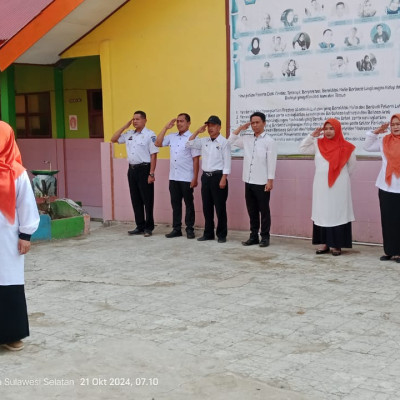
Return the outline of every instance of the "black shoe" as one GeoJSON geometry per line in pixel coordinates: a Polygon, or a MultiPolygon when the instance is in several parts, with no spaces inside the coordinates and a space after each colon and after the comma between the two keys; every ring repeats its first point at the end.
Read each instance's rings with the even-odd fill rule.
{"type": "Polygon", "coordinates": [[[172,230],[172,231],[164,236],[167,238],[181,237],[182,236],[182,232],[177,230],[172,230]]]}
{"type": "Polygon", "coordinates": [[[321,255],[319,254],[324,254],[329,253],[330,250],[328,246],[326,249],[322,249],[316,250],[316,254],[321,255]]]}
{"type": "Polygon", "coordinates": [[[202,236],[197,239],[197,241],[201,241],[214,240],[214,238],[207,237],[203,235],[204,236],[202,236]]]}
{"type": "Polygon", "coordinates": [[[261,239],[260,244],[259,242],[259,247],[268,247],[270,244],[270,240],[268,239],[261,239]]]}
{"type": "Polygon", "coordinates": [[[384,255],[380,257],[380,261],[388,261],[392,259],[392,256],[386,255],[384,255]]]}
{"type": "Polygon", "coordinates": [[[245,246],[249,246],[259,244],[259,239],[257,238],[258,239],[252,238],[250,238],[246,241],[242,241],[242,245],[245,246]]]}
{"type": "Polygon", "coordinates": [[[226,242],[226,238],[224,237],[220,238],[218,238],[218,243],[225,243],[226,242]]]}
{"type": "Polygon", "coordinates": [[[128,234],[131,235],[139,235],[144,233],[144,230],[140,230],[139,228],[136,228],[133,230],[128,231],[128,234]]]}
{"type": "Polygon", "coordinates": [[[188,231],[187,234],[187,239],[194,239],[195,237],[195,233],[192,231],[188,231]]]}

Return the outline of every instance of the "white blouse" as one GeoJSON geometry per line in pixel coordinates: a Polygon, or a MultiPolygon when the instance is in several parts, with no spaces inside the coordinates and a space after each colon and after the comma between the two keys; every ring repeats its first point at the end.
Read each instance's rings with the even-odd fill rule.
{"type": "Polygon", "coordinates": [[[329,188],[328,181],[329,163],[321,154],[317,143],[317,139],[309,135],[302,142],[299,150],[301,154],[315,154],[315,166],[316,166],[313,185],[312,208],[312,214],[311,218],[316,225],[324,227],[332,227],[342,225],[355,220],[353,211],[350,181],[350,175],[355,168],[356,158],[354,151],[352,153],[348,161],[341,171],[333,186],[329,188]]]}
{"type": "Polygon", "coordinates": [[[391,184],[392,185],[388,186],[385,180],[386,171],[387,165],[387,160],[384,154],[383,149],[383,137],[385,136],[374,134],[372,131],[366,132],[366,140],[363,147],[365,151],[374,152],[380,152],[382,160],[382,165],[376,181],[376,186],[380,189],[389,192],[396,193],[400,193],[400,178],[397,178],[394,173],[392,176],[391,184]]]}
{"type": "Polygon", "coordinates": [[[40,219],[36,203],[30,181],[26,171],[25,171],[15,180],[16,190],[16,202],[15,221],[12,226],[0,211],[0,285],[4,286],[13,285],[24,285],[24,255],[19,255],[18,248],[19,233],[24,233],[30,235],[34,233],[38,227],[40,219]]]}

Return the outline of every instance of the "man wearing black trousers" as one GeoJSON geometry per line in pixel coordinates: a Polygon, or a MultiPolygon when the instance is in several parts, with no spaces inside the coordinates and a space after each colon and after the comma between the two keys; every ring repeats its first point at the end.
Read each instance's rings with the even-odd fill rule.
{"type": "Polygon", "coordinates": [[[132,235],[144,234],[145,238],[151,236],[154,229],[154,220],[153,216],[154,200],[154,190],[155,172],[158,149],[154,144],[156,137],[155,133],[145,127],[147,121],[145,112],[141,111],[136,111],[132,119],[114,133],[111,139],[112,143],[126,144],[127,154],[129,163],[128,178],[131,200],[135,216],[136,228],[127,232],[132,235]],[[135,129],[127,130],[132,124],[135,129]]]}
{"type": "Polygon", "coordinates": [[[196,240],[201,241],[212,240],[215,238],[214,227],[214,207],[217,216],[218,222],[216,230],[216,234],[218,238],[218,243],[225,243],[227,234],[227,221],[226,202],[228,194],[228,185],[227,176],[230,172],[231,168],[231,157],[230,146],[227,140],[220,134],[221,126],[221,120],[216,116],[212,115],[199,129],[192,134],[186,145],[189,148],[196,148],[201,150],[203,174],[201,178],[202,186],[201,191],[205,224],[203,236],[196,240]],[[197,135],[207,130],[210,138],[197,138],[197,135]]]}
{"type": "Polygon", "coordinates": [[[228,139],[230,143],[244,150],[243,171],[242,179],[245,183],[245,194],[246,204],[250,220],[250,236],[247,241],[241,242],[245,246],[259,244],[260,248],[269,246],[270,238],[270,227],[271,223],[269,201],[270,203],[270,193],[273,187],[273,182],[275,175],[277,156],[277,151],[275,141],[265,132],[266,120],[265,114],[261,112],[255,112],[250,116],[250,121],[236,129],[228,139]],[[247,130],[251,126],[253,133],[244,134],[238,135],[242,132],[247,130]],[[261,241],[259,239],[259,231],[260,229],[261,241]]]}
{"type": "Polygon", "coordinates": [[[195,239],[194,229],[195,217],[194,198],[193,193],[197,183],[198,178],[200,150],[194,149],[190,149],[185,146],[189,138],[193,134],[189,131],[190,123],[190,116],[186,113],[181,113],[177,117],[166,124],[157,137],[155,144],[158,147],[170,146],[170,161],[169,188],[173,213],[173,228],[171,232],[165,235],[167,238],[182,237],[182,200],[184,201],[186,210],[185,214],[186,234],[188,239],[195,239]],[[178,132],[165,136],[167,130],[172,128],[176,124],[178,132]]]}

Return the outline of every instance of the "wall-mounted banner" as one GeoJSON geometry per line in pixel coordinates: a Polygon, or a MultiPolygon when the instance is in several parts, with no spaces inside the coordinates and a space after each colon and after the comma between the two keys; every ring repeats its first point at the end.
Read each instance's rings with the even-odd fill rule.
{"type": "Polygon", "coordinates": [[[341,121],[345,138],[356,145],[358,154],[369,154],[362,151],[364,132],[389,121],[390,115],[400,111],[400,0],[350,0],[344,1],[316,0],[230,0],[229,6],[230,36],[230,72],[231,76],[230,95],[230,130],[249,120],[249,115],[255,111],[264,111],[267,116],[267,132],[278,141],[279,154],[297,154],[300,141],[328,118],[335,117],[341,121]]]}

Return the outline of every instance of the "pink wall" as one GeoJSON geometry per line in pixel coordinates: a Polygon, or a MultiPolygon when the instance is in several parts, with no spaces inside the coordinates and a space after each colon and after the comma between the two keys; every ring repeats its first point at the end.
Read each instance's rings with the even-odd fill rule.
{"type": "Polygon", "coordinates": [[[49,164],[44,163],[44,161],[51,161],[51,170],[57,170],[61,171],[57,175],[58,193],[59,197],[65,197],[65,180],[64,157],[64,144],[62,140],[48,139],[18,139],[17,141],[22,157],[23,164],[27,169],[30,178],[34,177],[30,172],[30,170],[50,169],[49,164]]]}
{"type": "Polygon", "coordinates": [[[102,191],[101,172],[100,143],[104,140],[100,139],[67,139],[65,142],[65,160],[66,182],[66,197],[82,202],[83,208],[90,214],[92,218],[102,218],[102,191]]]}
{"type": "MultiPolygon", "coordinates": [[[[59,197],[68,197],[77,201],[82,201],[83,206],[92,217],[101,218],[105,220],[133,221],[133,214],[127,182],[127,160],[112,158],[110,143],[104,143],[99,139],[22,139],[17,141],[22,154],[24,164],[28,170],[37,169],[48,169],[48,165],[42,161],[49,160],[52,164],[52,169],[59,169],[58,177],[59,197]]],[[[312,226],[310,218],[311,208],[312,183],[314,172],[314,160],[278,160],[276,179],[271,197],[271,208],[272,220],[271,233],[285,235],[310,237],[312,226]]],[[[381,164],[380,160],[359,160],[352,178],[353,201],[356,221],[353,225],[353,237],[354,241],[382,243],[380,222],[379,205],[375,180],[381,164]]],[[[242,160],[232,160],[232,172],[229,178],[229,195],[227,203],[229,229],[249,231],[249,224],[244,197],[244,185],[241,179],[242,169],[242,160]]],[[[168,188],[169,160],[158,160],[156,172],[155,197],[155,220],[159,223],[171,223],[172,215],[168,188]]],[[[203,226],[204,221],[202,210],[199,177],[199,185],[195,190],[196,226],[203,226]]]]}
{"type": "MultiPolygon", "coordinates": [[[[312,183],[314,174],[314,160],[278,160],[277,171],[274,187],[271,197],[271,216],[272,220],[271,233],[275,234],[306,237],[311,237],[312,230],[311,209],[312,183]]],[[[382,243],[378,197],[375,182],[381,164],[380,160],[359,160],[352,178],[353,201],[356,221],[353,225],[353,240],[361,242],[382,243]]],[[[229,178],[229,195],[227,203],[228,217],[228,225],[230,229],[246,231],[244,238],[249,230],[249,222],[244,197],[244,184],[241,179],[242,169],[242,160],[232,160],[232,172],[229,178]]],[[[108,170],[103,171],[103,175],[113,179],[114,193],[114,219],[121,221],[133,221],[133,213],[130,201],[127,179],[127,161],[123,159],[113,159],[113,174],[108,170]]],[[[172,215],[168,187],[169,160],[158,160],[156,171],[155,196],[155,208],[154,212],[156,223],[171,223],[172,215]]],[[[195,190],[196,226],[203,226],[204,221],[202,213],[202,208],[199,178],[199,185],[195,190]]],[[[110,149],[108,143],[102,143],[102,159],[109,159],[110,149]]],[[[113,194],[109,192],[103,198],[103,204],[110,203],[113,194]]],[[[104,215],[105,220],[110,219],[111,211],[108,216],[104,215]]]]}
{"type": "Polygon", "coordinates": [[[44,163],[44,161],[51,161],[51,167],[60,171],[57,175],[58,189],[58,196],[71,198],[72,200],[81,201],[84,209],[93,217],[98,218],[102,218],[102,195],[101,172],[100,145],[103,139],[19,139],[18,143],[22,156],[24,164],[29,171],[35,169],[49,169],[49,165],[44,163]]]}
{"type": "MultiPolygon", "coordinates": [[[[22,139],[17,141],[21,150],[24,164],[28,169],[48,169],[48,165],[42,162],[46,160],[52,161],[52,169],[59,169],[58,177],[59,197],[67,197],[81,202],[92,217],[101,218],[105,220],[133,221],[133,214],[127,182],[127,160],[112,158],[110,143],[104,143],[99,139],[22,139]]],[[[276,179],[271,197],[271,208],[272,220],[271,233],[285,235],[310,237],[312,226],[310,218],[311,212],[311,200],[314,160],[278,160],[276,179]]],[[[380,222],[379,205],[375,180],[381,164],[380,160],[359,160],[352,178],[353,199],[356,221],[353,225],[353,239],[357,241],[377,243],[382,243],[380,222]]],[[[229,178],[229,195],[227,203],[229,229],[249,231],[249,223],[244,198],[244,185],[241,179],[242,169],[242,160],[232,160],[232,172],[229,178]]],[[[168,188],[169,160],[158,160],[156,172],[155,197],[155,220],[159,223],[171,223],[172,215],[168,188]]],[[[195,190],[196,226],[203,226],[204,221],[202,210],[199,179],[199,185],[195,190]]]]}

